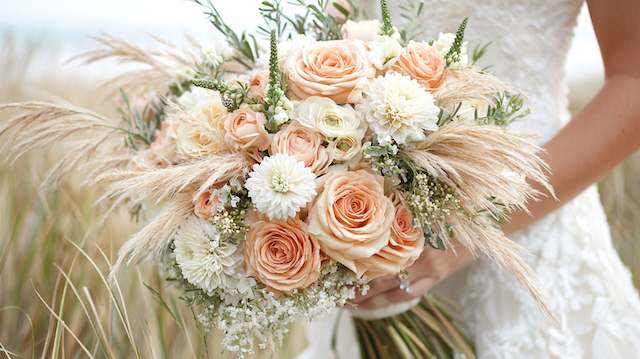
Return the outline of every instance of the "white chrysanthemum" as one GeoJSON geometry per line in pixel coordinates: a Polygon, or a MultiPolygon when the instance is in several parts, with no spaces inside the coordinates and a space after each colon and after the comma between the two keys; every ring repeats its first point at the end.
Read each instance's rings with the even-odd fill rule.
{"type": "Polygon", "coordinates": [[[224,142],[224,121],[228,113],[226,108],[223,104],[222,99],[219,92],[201,88],[193,88],[192,91],[185,93],[178,99],[178,103],[183,110],[184,114],[178,123],[176,131],[176,146],[178,154],[185,159],[205,157],[210,154],[227,150],[226,140],[224,142]]]}
{"type": "Polygon", "coordinates": [[[253,166],[253,172],[250,173],[245,185],[254,204],[258,211],[265,214],[271,219],[281,219],[295,216],[298,210],[310,202],[316,193],[315,176],[312,171],[301,162],[291,156],[283,154],[277,154],[270,157],[264,158],[261,163],[253,166]]]}
{"type": "Polygon", "coordinates": [[[247,277],[242,265],[243,261],[242,250],[234,243],[224,243],[220,240],[220,236],[213,225],[195,216],[190,216],[178,230],[174,239],[176,261],[182,272],[183,277],[190,283],[210,294],[215,290],[219,288],[229,292],[243,293],[248,291],[251,286],[251,279],[247,277]]]}
{"type": "Polygon", "coordinates": [[[365,118],[379,139],[383,140],[391,138],[401,145],[409,141],[419,141],[425,138],[424,130],[433,131],[438,129],[437,123],[439,110],[434,101],[433,96],[419,85],[417,81],[397,73],[390,73],[382,77],[378,77],[370,81],[364,89],[364,99],[357,109],[365,114],[365,118]]]}
{"type": "MultiPolygon", "coordinates": [[[[434,41],[433,45],[436,50],[444,57],[449,51],[454,42],[455,38],[455,34],[451,33],[440,33],[437,40],[434,41]]],[[[460,58],[457,64],[464,65],[468,65],[467,42],[463,42],[460,50],[460,58]]]]}

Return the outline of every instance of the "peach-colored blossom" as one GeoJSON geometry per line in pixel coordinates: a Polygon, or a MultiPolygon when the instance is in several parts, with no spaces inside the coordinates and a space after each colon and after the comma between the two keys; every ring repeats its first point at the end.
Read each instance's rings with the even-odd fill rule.
{"type": "Polygon", "coordinates": [[[250,95],[261,100],[264,99],[265,92],[268,84],[268,77],[264,72],[260,71],[255,71],[251,76],[249,80],[249,85],[250,95]]]}
{"type": "Polygon", "coordinates": [[[436,48],[425,42],[411,42],[407,47],[403,49],[402,53],[393,66],[393,70],[397,71],[410,77],[416,80],[425,88],[430,91],[434,91],[440,88],[444,81],[446,76],[445,64],[445,60],[436,48]]]}
{"type": "Polygon", "coordinates": [[[318,280],[321,266],[320,248],[316,238],[308,232],[307,225],[299,219],[290,218],[285,220],[259,221],[252,228],[247,235],[244,250],[244,257],[247,273],[265,285],[274,292],[281,293],[306,287],[318,280]]]}
{"type": "Polygon", "coordinates": [[[366,42],[375,40],[380,30],[381,23],[377,20],[353,21],[349,20],[341,27],[341,31],[344,39],[349,40],[361,40],[366,42]]]}
{"type": "Polygon", "coordinates": [[[269,150],[270,155],[281,153],[290,155],[302,162],[308,167],[317,175],[325,174],[333,159],[331,152],[327,148],[322,145],[322,138],[320,134],[298,124],[294,122],[278,132],[274,137],[269,150]]]}
{"type": "Polygon", "coordinates": [[[268,149],[270,142],[269,136],[264,126],[266,120],[263,114],[252,110],[248,107],[244,106],[228,115],[224,123],[224,127],[229,140],[237,149],[250,152],[258,150],[262,151],[268,149]]]}
{"type": "Polygon", "coordinates": [[[355,171],[339,171],[331,172],[324,177],[319,185],[319,194],[312,205],[307,219],[310,232],[314,234],[320,243],[321,248],[328,256],[349,268],[359,276],[363,275],[367,269],[366,264],[361,261],[377,253],[388,244],[391,236],[391,229],[394,219],[394,206],[391,200],[384,195],[383,177],[364,170],[355,171]]]}
{"type": "Polygon", "coordinates": [[[395,207],[394,221],[391,227],[391,237],[389,243],[377,253],[373,256],[367,259],[363,260],[367,268],[367,277],[372,278],[384,275],[394,275],[413,264],[422,252],[425,240],[422,228],[413,226],[413,218],[411,212],[405,203],[401,193],[397,189],[389,197],[392,201],[395,207]]]}
{"type": "Polygon", "coordinates": [[[289,89],[294,97],[298,99],[305,99],[312,96],[320,96],[330,98],[339,104],[354,103],[361,101],[361,90],[367,80],[375,76],[375,70],[368,61],[362,41],[335,40],[310,43],[295,51],[285,64],[285,70],[288,77],[289,89]]]}
{"type": "Polygon", "coordinates": [[[197,200],[194,204],[194,211],[195,215],[204,220],[208,220],[213,216],[217,209],[220,203],[218,198],[214,197],[212,191],[205,191],[199,196],[197,200]]]}

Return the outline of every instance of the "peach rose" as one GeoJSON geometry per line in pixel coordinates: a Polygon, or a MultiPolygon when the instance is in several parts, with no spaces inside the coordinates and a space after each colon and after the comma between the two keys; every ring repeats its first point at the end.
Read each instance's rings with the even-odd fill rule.
{"type": "Polygon", "coordinates": [[[373,278],[385,275],[394,275],[413,264],[423,251],[425,239],[422,228],[413,226],[413,218],[411,212],[405,203],[401,193],[396,190],[389,197],[392,201],[395,207],[394,221],[391,227],[391,237],[389,243],[377,253],[373,256],[367,259],[363,260],[367,268],[367,274],[369,278],[373,278]]]}
{"type": "Polygon", "coordinates": [[[429,91],[437,90],[442,84],[446,76],[445,65],[445,61],[436,48],[425,42],[411,42],[402,52],[393,67],[394,70],[406,75],[416,80],[429,91]]]}
{"type": "Polygon", "coordinates": [[[365,170],[351,171],[331,172],[324,177],[319,189],[319,194],[312,205],[307,219],[310,232],[316,236],[322,249],[328,256],[344,265],[360,276],[364,274],[368,267],[361,261],[377,253],[389,243],[394,216],[394,205],[384,194],[383,184],[384,180],[382,176],[371,174],[365,170]]]}
{"type": "Polygon", "coordinates": [[[375,41],[377,36],[380,31],[381,24],[378,20],[354,21],[348,20],[341,28],[341,32],[344,39],[349,40],[375,41]]]}
{"type": "Polygon", "coordinates": [[[228,115],[224,123],[226,134],[231,142],[235,145],[236,149],[250,151],[260,150],[261,151],[265,150],[269,147],[270,141],[268,134],[264,126],[266,120],[263,114],[255,111],[245,106],[228,115]]]}
{"type": "Polygon", "coordinates": [[[212,191],[205,191],[199,196],[197,200],[194,204],[194,211],[195,215],[204,220],[210,219],[217,210],[220,203],[219,199],[213,196],[212,191]]]}
{"type": "Polygon", "coordinates": [[[302,162],[308,167],[317,175],[325,174],[333,159],[329,150],[322,146],[322,139],[320,134],[300,125],[297,123],[292,123],[277,133],[274,137],[269,150],[270,155],[281,153],[290,155],[302,162]]]}
{"type": "Polygon", "coordinates": [[[375,77],[375,70],[368,61],[363,44],[359,41],[336,40],[310,43],[295,51],[285,64],[285,71],[288,76],[289,88],[295,98],[304,99],[313,96],[327,97],[339,104],[360,102],[361,96],[361,90],[367,79],[375,77]]]}
{"type": "Polygon", "coordinates": [[[307,225],[299,219],[290,218],[285,220],[261,221],[257,222],[248,233],[244,248],[244,257],[247,273],[257,279],[275,293],[288,292],[292,290],[306,287],[318,280],[320,273],[321,263],[320,248],[316,239],[308,232],[307,225]]]}
{"type": "Polygon", "coordinates": [[[261,100],[264,99],[265,92],[268,84],[268,79],[266,73],[259,71],[255,71],[251,76],[249,82],[249,91],[250,95],[257,98],[261,100]]]}

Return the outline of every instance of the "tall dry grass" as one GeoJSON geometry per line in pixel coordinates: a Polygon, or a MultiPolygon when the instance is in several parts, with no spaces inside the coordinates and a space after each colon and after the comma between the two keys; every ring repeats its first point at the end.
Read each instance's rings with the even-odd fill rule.
{"type": "MultiPolygon", "coordinates": [[[[51,358],[182,358],[199,357],[222,358],[215,333],[207,334],[200,329],[186,306],[181,303],[177,293],[164,284],[152,265],[126,269],[120,273],[117,287],[108,286],[105,278],[121,243],[139,227],[125,211],[115,212],[103,222],[97,221],[104,208],[93,205],[99,190],[79,187],[79,182],[72,179],[63,180],[53,191],[44,192],[38,187],[48,168],[58,156],[52,152],[36,152],[14,164],[0,164],[0,357],[51,358]]],[[[90,77],[89,72],[51,65],[37,76],[32,75],[32,64],[53,55],[36,51],[34,46],[17,47],[6,38],[0,52],[0,102],[28,100],[65,101],[77,104],[107,116],[115,116],[112,104],[106,100],[107,94],[100,90],[99,79],[90,77]]],[[[611,222],[615,242],[626,262],[634,270],[636,284],[640,284],[640,201],[640,153],[616,169],[601,185],[602,198],[611,222]]],[[[303,345],[302,332],[295,327],[282,352],[273,356],[279,358],[292,357],[303,345]]]]}
{"type": "MultiPolygon", "coordinates": [[[[95,205],[100,189],[80,187],[81,177],[62,180],[52,191],[43,191],[39,185],[60,153],[37,151],[13,164],[0,163],[0,358],[86,358],[222,358],[217,334],[203,331],[188,308],[180,301],[178,293],[163,282],[153,265],[127,268],[118,274],[118,286],[109,285],[106,278],[116,257],[117,248],[139,227],[125,210],[113,212],[105,220],[99,220],[107,205],[95,205]]],[[[74,103],[108,116],[116,116],[112,103],[106,100],[109,94],[100,89],[100,79],[87,77],[88,72],[52,65],[34,79],[31,64],[44,60],[43,56],[56,56],[35,51],[35,46],[19,47],[6,37],[0,51],[0,102],[35,100],[74,103]]],[[[300,331],[293,327],[291,342],[275,357],[290,358],[302,345],[300,331]]],[[[271,353],[264,353],[257,358],[271,357],[271,353]]]]}

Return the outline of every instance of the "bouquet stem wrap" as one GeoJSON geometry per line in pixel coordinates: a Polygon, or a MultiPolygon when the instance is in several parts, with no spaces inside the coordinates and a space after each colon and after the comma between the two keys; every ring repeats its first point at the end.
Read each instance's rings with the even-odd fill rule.
{"type": "Polygon", "coordinates": [[[432,295],[428,295],[423,298],[396,304],[377,310],[367,310],[359,309],[352,312],[362,359],[408,358],[463,358],[467,359],[476,358],[472,342],[460,329],[459,323],[455,323],[452,305],[432,295]]]}

